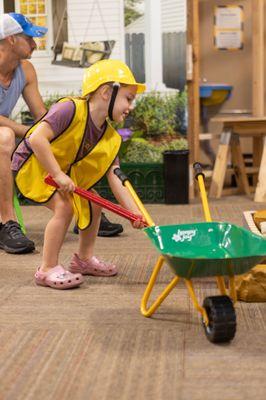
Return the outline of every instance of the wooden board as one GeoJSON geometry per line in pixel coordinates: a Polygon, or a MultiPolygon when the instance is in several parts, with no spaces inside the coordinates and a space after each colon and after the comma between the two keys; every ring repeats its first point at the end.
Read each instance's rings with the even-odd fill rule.
{"type": "Polygon", "coordinates": [[[191,59],[192,67],[192,71],[189,71],[189,74],[187,82],[188,92],[188,140],[190,153],[189,158],[190,181],[189,184],[189,197],[194,199],[194,188],[193,167],[193,163],[198,160],[199,150],[199,137],[200,117],[199,94],[199,9],[198,0],[188,0],[187,5],[187,24],[188,28],[187,35],[187,45],[190,46],[192,61],[191,59]]]}
{"type": "Polygon", "coordinates": [[[258,183],[256,189],[254,200],[256,202],[266,202],[266,178],[265,180],[266,174],[266,140],[264,137],[264,143],[263,150],[260,167],[258,178],[258,183]]]}
{"type": "Polygon", "coordinates": [[[212,176],[211,187],[210,185],[209,196],[211,198],[221,198],[224,183],[227,165],[227,162],[229,150],[229,144],[220,144],[219,146],[216,160],[212,176]]]}

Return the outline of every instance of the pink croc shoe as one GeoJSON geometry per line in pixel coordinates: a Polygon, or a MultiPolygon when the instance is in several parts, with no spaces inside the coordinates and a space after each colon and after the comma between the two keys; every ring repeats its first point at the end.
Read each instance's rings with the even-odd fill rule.
{"type": "Polygon", "coordinates": [[[35,274],[35,281],[37,285],[47,286],[52,288],[59,289],[68,289],[72,288],[77,287],[85,281],[82,275],[78,273],[74,274],[66,270],[62,266],[58,265],[47,272],[43,272],[38,268],[35,274]]]}
{"type": "Polygon", "coordinates": [[[87,260],[81,260],[77,254],[74,254],[71,261],[69,268],[69,270],[73,273],[79,273],[83,275],[104,276],[113,276],[117,274],[117,267],[113,264],[111,264],[98,260],[94,255],[91,259],[87,260]]]}

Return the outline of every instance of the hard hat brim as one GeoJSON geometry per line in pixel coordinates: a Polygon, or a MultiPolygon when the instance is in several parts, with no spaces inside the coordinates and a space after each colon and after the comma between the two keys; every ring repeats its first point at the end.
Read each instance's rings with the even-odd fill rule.
{"type": "Polygon", "coordinates": [[[141,94],[141,93],[145,92],[146,88],[146,85],[141,83],[136,83],[137,87],[137,94],[141,94]]]}

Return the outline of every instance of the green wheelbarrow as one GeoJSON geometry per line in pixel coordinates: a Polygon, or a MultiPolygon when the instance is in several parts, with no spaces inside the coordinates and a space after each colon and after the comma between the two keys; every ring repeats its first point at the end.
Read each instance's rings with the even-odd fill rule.
{"type": "MultiPolygon", "coordinates": [[[[204,183],[204,177],[200,164],[196,162],[194,166],[196,179],[198,180],[206,222],[185,224],[156,226],[127,178],[119,168],[114,171],[129,191],[142,214],[146,225],[144,231],[158,251],[160,255],[155,265],[141,302],[141,314],[149,318],[158,308],[180,280],[184,280],[194,307],[199,311],[202,317],[203,327],[208,340],[214,343],[230,342],[234,337],[236,332],[236,316],[234,304],[237,300],[234,276],[246,272],[260,262],[266,257],[266,240],[259,236],[241,227],[229,223],[217,222],[212,223],[204,183]],[[215,276],[220,295],[205,297],[202,307],[198,302],[192,282],[192,278],[210,277],[215,276]],[[148,307],[147,305],[158,275],[162,267],[167,264],[174,273],[174,278],[152,304],[148,307]],[[227,289],[224,279],[227,275],[229,284],[227,289]]],[[[84,189],[76,188],[75,193],[108,209],[134,222],[138,217],[119,206],[112,203],[84,189]]],[[[49,176],[45,181],[50,184],[56,185],[49,176]]]]}

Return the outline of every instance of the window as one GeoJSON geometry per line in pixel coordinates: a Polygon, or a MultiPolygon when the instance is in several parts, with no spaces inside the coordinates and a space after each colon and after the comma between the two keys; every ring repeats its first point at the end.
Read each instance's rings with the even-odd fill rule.
{"type": "MultiPolygon", "coordinates": [[[[23,14],[29,18],[32,22],[34,24],[41,26],[48,27],[48,23],[47,0],[18,0],[16,6],[17,4],[17,12],[23,14]]],[[[35,38],[37,46],[37,50],[44,51],[48,50],[47,35],[42,38],[35,38]]]]}

